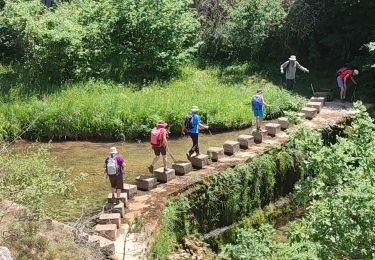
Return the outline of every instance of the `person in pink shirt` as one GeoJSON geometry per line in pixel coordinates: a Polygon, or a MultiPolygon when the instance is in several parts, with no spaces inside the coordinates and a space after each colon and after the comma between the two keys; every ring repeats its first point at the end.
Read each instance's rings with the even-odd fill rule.
{"type": "Polygon", "coordinates": [[[354,80],[354,76],[356,76],[360,73],[359,72],[358,70],[344,69],[346,70],[342,70],[337,77],[337,82],[338,86],[340,89],[340,98],[341,102],[345,102],[346,95],[347,89],[347,80],[349,77],[356,86],[357,84],[358,83],[354,80]]]}

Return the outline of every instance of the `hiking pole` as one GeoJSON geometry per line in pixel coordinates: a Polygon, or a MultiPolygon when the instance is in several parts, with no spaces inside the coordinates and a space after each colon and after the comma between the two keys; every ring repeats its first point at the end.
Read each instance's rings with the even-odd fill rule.
{"type": "Polygon", "coordinates": [[[176,162],[176,160],[173,155],[168,151],[170,150],[167,150],[168,154],[169,154],[173,161],[174,162],[176,162]]]}
{"type": "Polygon", "coordinates": [[[311,88],[313,96],[315,96],[315,93],[312,82],[311,84],[311,88]]]}

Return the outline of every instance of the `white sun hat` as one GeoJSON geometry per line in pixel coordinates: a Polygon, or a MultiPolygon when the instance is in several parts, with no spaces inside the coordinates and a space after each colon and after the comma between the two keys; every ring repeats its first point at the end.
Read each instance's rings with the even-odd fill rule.
{"type": "Polygon", "coordinates": [[[110,150],[110,154],[117,154],[118,153],[116,147],[111,147],[110,150]]]}
{"type": "Polygon", "coordinates": [[[291,61],[296,61],[296,56],[295,55],[291,55],[289,59],[291,61]]]}
{"type": "Polygon", "coordinates": [[[353,72],[353,75],[358,75],[359,73],[359,71],[355,69],[353,72]]]}
{"type": "Polygon", "coordinates": [[[198,112],[199,110],[198,106],[192,106],[191,111],[192,112],[198,112]]]}

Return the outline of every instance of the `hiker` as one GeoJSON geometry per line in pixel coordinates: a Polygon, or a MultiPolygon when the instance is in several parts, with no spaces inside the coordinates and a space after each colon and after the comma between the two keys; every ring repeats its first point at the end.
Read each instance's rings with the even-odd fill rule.
{"type": "Polygon", "coordinates": [[[264,106],[268,105],[264,102],[264,99],[262,95],[262,89],[260,88],[258,88],[255,95],[252,98],[252,108],[254,115],[256,118],[256,127],[257,131],[260,131],[260,127],[264,116],[264,106]]]}
{"type": "Polygon", "coordinates": [[[122,156],[118,154],[116,147],[112,147],[111,146],[109,155],[105,160],[105,170],[104,172],[109,178],[111,186],[112,200],[113,201],[117,204],[118,204],[118,200],[115,199],[115,193],[117,193],[117,198],[119,198],[122,190],[123,188],[123,179],[124,169],[126,165],[126,164],[123,157],[122,156]]]}
{"type": "Polygon", "coordinates": [[[187,132],[191,138],[193,143],[193,145],[190,150],[186,153],[187,159],[188,157],[189,161],[194,151],[197,157],[199,154],[198,136],[200,127],[201,128],[208,129],[208,126],[204,125],[200,123],[200,118],[198,114],[199,108],[196,106],[192,106],[191,111],[185,119],[184,126],[185,127],[187,132]]]}
{"type": "Polygon", "coordinates": [[[165,173],[168,170],[167,165],[167,158],[166,154],[167,148],[167,132],[166,128],[168,124],[165,121],[161,120],[157,123],[156,127],[153,128],[151,132],[151,142],[150,142],[155,155],[155,157],[152,162],[148,167],[149,173],[153,173],[154,169],[154,165],[156,164],[159,159],[161,154],[163,158],[163,164],[165,173]]]}
{"type": "Polygon", "coordinates": [[[356,70],[352,70],[348,68],[342,68],[338,70],[337,75],[337,82],[338,86],[340,89],[340,98],[341,102],[345,102],[346,95],[347,89],[347,80],[349,77],[356,86],[357,84],[358,83],[354,80],[354,76],[357,76],[359,73],[359,71],[355,69],[356,70]]]}
{"type": "Polygon", "coordinates": [[[286,73],[285,73],[287,89],[292,90],[294,87],[295,82],[296,70],[297,68],[307,73],[310,71],[301,65],[299,63],[296,59],[296,57],[295,55],[291,55],[288,61],[285,62],[281,65],[280,70],[283,75],[286,68],[286,73]]]}

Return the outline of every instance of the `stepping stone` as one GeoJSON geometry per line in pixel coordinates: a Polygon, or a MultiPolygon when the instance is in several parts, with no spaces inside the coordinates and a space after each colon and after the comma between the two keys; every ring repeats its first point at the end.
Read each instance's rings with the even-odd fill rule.
{"type": "Polygon", "coordinates": [[[190,157],[190,161],[191,161],[193,167],[199,169],[203,168],[204,166],[208,165],[208,155],[202,154],[197,155],[199,156],[194,156],[190,157]]]}
{"type": "Polygon", "coordinates": [[[136,177],[136,184],[138,188],[139,189],[148,191],[156,187],[157,183],[157,179],[155,177],[151,176],[143,175],[139,175],[141,176],[136,177]]]}
{"type": "Polygon", "coordinates": [[[170,168],[165,172],[163,167],[162,167],[155,170],[154,171],[154,175],[158,181],[163,182],[165,183],[170,181],[171,180],[175,177],[175,170],[170,168]]]}
{"type": "Polygon", "coordinates": [[[101,236],[95,235],[91,235],[90,237],[89,235],[88,242],[90,243],[94,243],[93,248],[99,248],[108,254],[114,254],[115,252],[115,245],[113,242],[113,241],[107,239],[101,236]]]}
{"type": "Polygon", "coordinates": [[[305,119],[305,113],[299,112],[295,114],[297,115],[296,116],[301,119],[305,119]]]}
{"type": "Polygon", "coordinates": [[[115,241],[117,237],[117,228],[116,224],[97,224],[95,228],[95,232],[96,232],[102,236],[113,241],[115,241]]]}
{"type": "Polygon", "coordinates": [[[276,123],[267,123],[265,126],[265,127],[267,131],[270,136],[275,136],[281,131],[281,127],[280,124],[276,123]]]}
{"type": "Polygon", "coordinates": [[[320,111],[322,107],[322,103],[320,102],[308,102],[306,106],[309,107],[315,108],[317,109],[317,113],[320,113],[320,111]]]}
{"type": "Polygon", "coordinates": [[[137,192],[137,187],[136,185],[128,184],[124,183],[123,186],[122,192],[128,193],[127,194],[128,199],[129,199],[133,197],[134,197],[137,192]]]}
{"type": "MultiPolygon", "coordinates": [[[[115,199],[116,201],[120,201],[124,203],[126,206],[127,204],[127,193],[122,192],[121,194],[120,192],[120,196],[121,197],[117,198],[117,194],[115,192],[115,199]]],[[[108,203],[109,203],[113,202],[112,195],[112,193],[109,193],[107,197],[107,199],[108,203]]]]}
{"type": "Polygon", "coordinates": [[[192,171],[192,163],[188,161],[176,161],[172,164],[172,168],[175,170],[175,174],[178,175],[184,175],[192,171]]]}
{"type": "Polygon", "coordinates": [[[250,135],[241,135],[238,137],[238,141],[240,144],[240,148],[244,149],[248,149],[253,143],[254,145],[254,136],[250,135]]]}
{"type": "Polygon", "coordinates": [[[309,119],[313,119],[317,114],[317,109],[315,108],[308,107],[304,107],[301,111],[304,113],[306,118],[309,119]]]}
{"type": "Polygon", "coordinates": [[[325,102],[326,101],[332,100],[332,93],[327,91],[322,91],[320,92],[316,92],[314,93],[314,97],[323,97],[325,98],[325,102]]]}
{"type": "Polygon", "coordinates": [[[310,100],[312,102],[321,102],[324,107],[324,105],[326,100],[325,97],[311,97],[310,100]]]}
{"type": "Polygon", "coordinates": [[[267,136],[267,130],[261,129],[259,131],[255,129],[252,132],[252,136],[254,136],[254,141],[257,143],[262,143],[263,141],[267,136]]]}
{"type": "Polygon", "coordinates": [[[207,154],[212,161],[217,161],[224,156],[224,148],[218,147],[209,147],[207,151],[207,154]]]}
{"type": "Polygon", "coordinates": [[[223,144],[224,152],[227,155],[233,155],[238,152],[240,151],[240,143],[237,141],[229,141],[231,140],[227,141],[223,144]]]}
{"type": "Polygon", "coordinates": [[[280,124],[281,130],[284,130],[289,128],[289,122],[288,118],[284,117],[280,117],[279,119],[278,117],[278,123],[280,124]]]}
{"type": "Polygon", "coordinates": [[[120,229],[121,221],[121,214],[119,213],[102,213],[99,217],[99,223],[102,224],[116,224],[118,230],[119,227],[120,229]]]}
{"type": "Polygon", "coordinates": [[[107,203],[104,205],[103,210],[104,213],[118,213],[122,216],[120,217],[123,218],[125,214],[125,204],[122,202],[118,203],[120,204],[107,203]]]}

